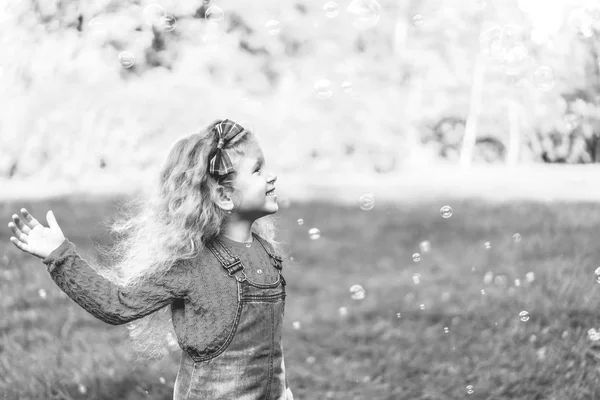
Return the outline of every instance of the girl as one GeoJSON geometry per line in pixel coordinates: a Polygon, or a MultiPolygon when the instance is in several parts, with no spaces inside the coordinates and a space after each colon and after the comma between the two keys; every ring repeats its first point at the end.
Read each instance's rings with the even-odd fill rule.
{"type": "Polygon", "coordinates": [[[183,351],[174,388],[174,400],[203,399],[273,400],[294,399],[287,382],[282,345],[282,326],[286,294],[279,245],[274,239],[274,215],[278,210],[277,197],[274,193],[276,176],[265,169],[264,155],[253,133],[230,120],[216,120],[202,132],[193,134],[176,142],[162,167],[156,191],[138,213],[129,213],[126,221],[112,224],[112,231],[125,236],[110,250],[100,249],[113,264],[113,268],[93,268],[75,252],[75,245],[65,238],[51,210],[47,214],[48,228],[39,223],[26,209],[21,209],[24,220],[15,214],[9,227],[15,236],[9,239],[19,249],[42,259],[55,283],[74,301],[97,318],[112,325],[130,323],[130,338],[137,353],[146,358],[159,358],[165,354],[165,337],[175,339],[183,351]]]}

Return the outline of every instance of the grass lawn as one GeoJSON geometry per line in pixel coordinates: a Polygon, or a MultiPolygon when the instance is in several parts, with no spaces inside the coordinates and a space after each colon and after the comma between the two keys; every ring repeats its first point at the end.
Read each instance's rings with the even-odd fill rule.
{"type": "MultiPolygon", "coordinates": [[[[594,272],[600,264],[597,234],[600,227],[600,209],[594,203],[564,203],[508,202],[503,204],[458,200],[452,202],[453,216],[446,219],[439,214],[442,203],[434,201],[398,204],[378,202],[373,210],[323,202],[292,203],[279,211],[280,240],[285,242],[293,259],[284,264],[287,285],[284,343],[289,382],[296,399],[587,399],[600,398],[600,341],[589,329],[600,329],[600,318],[595,310],[600,298],[594,272]],[[359,284],[365,289],[364,299],[353,299],[349,287],[359,284]],[[322,237],[313,241],[306,232],[314,226],[320,229],[322,237]],[[430,251],[419,248],[423,241],[430,241],[430,251]],[[529,319],[522,322],[520,312],[527,311],[529,319]],[[413,253],[420,253],[420,262],[413,261],[413,253]]],[[[46,224],[45,213],[52,208],[66,236],[77,245],[79,253],[89,261],[97,261],[92,244],[111,240],[100,224],[115,213],[116,199],[80,200],[53,199],[41,201],[12,201],[0,203],[3,228],[0,232],[0,333],[0,394],[5,399],[171,399],[180,354],[147,364],[135,364],[125,343],[127,329],[103,324],[60,293],[39,259],[24,254],[10,243],[9,217],[24,206],[46,224]]]]}

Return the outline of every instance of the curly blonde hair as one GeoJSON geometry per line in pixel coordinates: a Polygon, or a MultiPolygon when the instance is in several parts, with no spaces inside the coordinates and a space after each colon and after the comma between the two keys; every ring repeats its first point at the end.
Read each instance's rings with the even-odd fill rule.
{"type": "MultiPolygon", "coordinates": [[[[147,197],[134,196],[120,207],[120,214],[108,227],[118,238],[112,246],[96,246],[98,252],[106,259],[109,266],[98,272],[115,283],[125,286],[135,286],[151,276],[159,276],[176,267],[179,261],[192,259],[202,252],[206,244],[220,234],[229,215],[216,204],[221,186],[227,192],[234,192],[233,182],[236,176],[236,171],[222,177],[213,177],[208,170],[210,157],[215,153],[218,140],[212,129],[222,120],[216,120],[203,130],[178,140],[172,145],[160,172],[154,191],[147,197]]],[[[170,305],[161,310],[127,324],[129,339],[138,357],[136,361],[161,358],[177,347],[174,338],[176,337],[171,318],[170,305]]],[[[272,214],[254,221],[251,230],[270,243],[278,255],[283,253],[281,244],[275,240],[276,220],[272,214]]],[[[238,165],[249,146],[257,144],[253,132],[248,132],[241,140],[225,149],[231,159],[237,158],[238,165]]]]}

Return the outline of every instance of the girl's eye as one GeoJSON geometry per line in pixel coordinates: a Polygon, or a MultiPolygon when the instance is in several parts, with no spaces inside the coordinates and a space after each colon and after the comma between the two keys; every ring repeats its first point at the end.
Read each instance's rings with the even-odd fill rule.
{"type": "Polygon", "coordinates": [[[261,170],[261,168],[260,168],[255,171],[256,172],[257,172],[261,170]]]}

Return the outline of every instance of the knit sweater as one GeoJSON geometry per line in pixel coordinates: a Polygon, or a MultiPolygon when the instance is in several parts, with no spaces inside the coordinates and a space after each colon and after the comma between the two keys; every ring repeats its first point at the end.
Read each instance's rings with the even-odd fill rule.
{"type": "MultiPolygon", "coordinates": [[[[75,245],[66,238],[63,243],[42,261],[46,265],[53,280],[71,299],[95,317],[111,325],[123,324],[143,317],[171,304],[173,325],[180,347],[194,358],[197,350],[205,348],[209,339],[228,333],[237,310],[237,281],[228,274],[209,249],[205,247],[201,254],[194,259],[181,261],[160,278],[147,279],[144,283],[136,287],[124,287],[116,284],[98,274],[75,250],[75,245]]],[[[236,255],[241,259],[248,279],[258,283],[272,283],[278,280],[278,271],[272,264],[269,255],[255,237],[248,248],[245,243],[236,242],[221,235],[219,239],[236,255]]]]}

